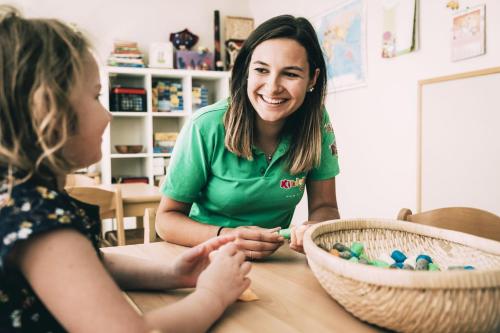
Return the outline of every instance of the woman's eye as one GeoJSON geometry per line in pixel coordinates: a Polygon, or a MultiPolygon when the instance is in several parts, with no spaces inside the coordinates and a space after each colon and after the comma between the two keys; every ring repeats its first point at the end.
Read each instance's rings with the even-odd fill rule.
{"type": "Polygon", "coordinates": [[[262,74],[265,73],[267,73],[267,70],[264,68],[254,68],[254,72],[255,71],[262,74]]]}
{"type": "Polygon", "coordinates": [[[299,75],[294,73],[288,72],[284,74],[287,76],[293,78],[299,77],[299,75]]]}

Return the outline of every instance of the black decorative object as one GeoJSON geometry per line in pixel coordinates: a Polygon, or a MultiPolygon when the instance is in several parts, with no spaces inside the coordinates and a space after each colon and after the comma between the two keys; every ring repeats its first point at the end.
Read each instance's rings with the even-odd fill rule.
{"type": "Polygon", "coordinates": [[[215,70],[220,71],[224,69],[223,63],[221,59],[221,52],[220,31],[220,20],[219,11],[215,9],[214,14],[214,60],[215,70]]]}
{"type": "Polygon", "coordinates": [[[189,50],[196,44],[198,40],[198,36],[192,33],[187,29],[184,29],[184,30],[170,34],[170,40],[174,46],[177,50],[189,50]]]}

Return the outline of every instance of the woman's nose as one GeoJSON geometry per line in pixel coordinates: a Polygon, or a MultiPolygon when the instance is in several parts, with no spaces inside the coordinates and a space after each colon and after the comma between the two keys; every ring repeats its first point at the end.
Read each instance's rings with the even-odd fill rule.
{"type": "Polygon", "coordinates": [[[272,93],[274,94],[280,92],[282,87],[280,81],[279,76],[275,75],[269,75],[266,81],[266,89],[268,93],[272,93]]]}

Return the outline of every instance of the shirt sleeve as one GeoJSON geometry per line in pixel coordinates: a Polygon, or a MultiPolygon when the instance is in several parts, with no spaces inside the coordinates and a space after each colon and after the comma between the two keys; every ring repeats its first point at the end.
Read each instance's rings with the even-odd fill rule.
{"type": "Polygon", "coordinates": [[[176,143],[170,163],[168,168],[166,180],[163,185],[161,191],[164,195],[170,198],[181,202],[190,203],[196,201],[207,182],[209,174],[210,163],[209,158],[210,155],[207,143],[199,127],[194,120],[191,120],[182,130],[176,143]]]}
{"type": "Polygon", "coordinates": [[[314,180],[323,180],[330,179],[338,175],[340,171],[339,167],[336,140],[334,132],[326,108],[323,113],[323,119],[321,131],[322,133],[322,143],[320,164],[309,172],[308,178],[314,180]]]}
{"type": "Polygon", "coordinates": [[[61,228],[71,228],[75,229],[81,233],[85,234],[90,230],[85,230],[84,224],[80,223],[83,218],[88,218],[83,211],[69,205],[66,199],[57,192],[43,187],[37,187],[32,189],[17,191],[12,197],[0,210],[0,272],[4,272],[7,257],[16,244],[27,240],[39,234],[55,230],[61,228]]]}

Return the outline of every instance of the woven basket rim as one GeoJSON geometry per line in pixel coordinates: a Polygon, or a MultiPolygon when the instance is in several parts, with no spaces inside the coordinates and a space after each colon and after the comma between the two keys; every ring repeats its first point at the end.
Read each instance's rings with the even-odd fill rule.
{"type": "Polygon", "coordinates": [[[314,239],[325,233],[343,230],[378,229],[386,229],[407,232],[457,243],[480,250],[493,255],[500,255],[500,242],[479,237],[455,231],[428,226],[410,222],[386,219],[361,219],[343,219],[327,221],[312,225],[306,232],[304,239],[304,248],[308,261],[311,261],[329,271],[347,278],[375,285],[405,288],[448,289],[495,288],[500,287],[500,268],[471,271],[444,271],[440,272],[424,271],[392,270],[355,263],[333,256],[315,244],[314,239]]]}

